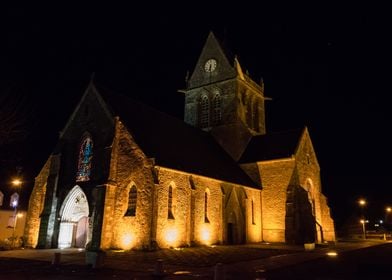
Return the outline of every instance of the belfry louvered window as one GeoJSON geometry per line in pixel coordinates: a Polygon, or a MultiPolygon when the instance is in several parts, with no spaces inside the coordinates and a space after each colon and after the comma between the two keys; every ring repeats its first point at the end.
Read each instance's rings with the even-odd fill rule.
{"type": "Polygon", "coordinates": [[[221,109],[221,97],[219,93],[216,93],[213,99],[213,121],[215,125],[220,124],[222,118],[221,109]]]}

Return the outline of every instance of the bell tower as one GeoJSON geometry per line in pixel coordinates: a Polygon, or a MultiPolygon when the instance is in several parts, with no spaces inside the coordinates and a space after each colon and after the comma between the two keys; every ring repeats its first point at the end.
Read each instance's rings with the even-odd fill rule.
{"type": "Polygon", "coordinates": [[[230,54],[218,40],[212,32],[210,32],[205,43],[192,74],[187,81],[186,89],[180,91],[185,94],[184,121],[191,125],[210,132],[221,146],[236,160],[240,157],[249,140],[253,135],[266,134],[265,124],[264,93],[264,86],[262,81],[259,85],[251,79],[247,74],[243,72],[239,62],[236,56],[230,54]]]}

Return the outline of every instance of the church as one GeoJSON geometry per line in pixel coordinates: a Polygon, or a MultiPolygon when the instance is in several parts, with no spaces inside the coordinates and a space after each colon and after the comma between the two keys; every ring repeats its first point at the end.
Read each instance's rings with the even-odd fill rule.
{"type": "Polygon", "coordinates": [[[322,192],[319,164],[307,128],[267,134],[265,123],[265,99],[263,82],[257,83],[242,69],[237,57],[230,54],[212,32],[210,32],[193,71],[187,79],[185,89],[179,91],[185,96],[183,121],[151,108],[127,97],[103,88],[91,81],[59,136],[58,142],[36,178],[29,202],[24,235],[26,245],[33,248],[69,248],[143,250],[217,244],[242,244],[260,242],[284,242],[292,244],[319,243],[335,240],[334,224],[326,198],[322,192]]]}

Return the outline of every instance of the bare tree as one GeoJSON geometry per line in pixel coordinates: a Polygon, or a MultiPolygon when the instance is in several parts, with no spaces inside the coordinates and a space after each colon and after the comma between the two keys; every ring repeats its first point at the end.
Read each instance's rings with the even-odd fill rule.
{"type": "Polygon", "coordinates": [[[27,105],[26,96],[18,92],[13,92],[10,88],[0,93],[0,147],[4,147],[6,145],[14,142],[18,142],[23,140],[27,137],[28,133],[28,128],[29,110],[27,105]]]}

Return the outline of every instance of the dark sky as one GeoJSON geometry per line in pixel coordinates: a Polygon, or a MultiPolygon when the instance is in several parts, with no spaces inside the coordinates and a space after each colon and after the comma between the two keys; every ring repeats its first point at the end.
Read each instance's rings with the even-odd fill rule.
{"type": "Polygon", "coordinates": [[[188,70],[192,71],[209,31],[213,31],[239,58],[241,64],[257,82],[263,76],[267,95],[273,99],[266,104],[267,132],[308,126],[321,168],[323,190],[329,200],[333,216],[339,226],[357,207],[356,200],[362,195],[369,200],[368,211],[382,216],[384,206],[392,201],[391,175],[389,161],[391,155],[389,126],[390,112],[389,108],[391,52],[390,26],[385,7],[333,4],[315,6],[292,4],[288,6],[259,3],[255,6],[244,3],[229,8],[215,3],[190,2],[183,6],[157,6],[151,2],[143,6],[132,6],[132,1],[127,5],[117,6],[113,4],[69,5],[2,7],[0,17],[0,95],[11,92],[13,97],[25,97],[24,106],[27,117],[25,139],[15,142],[4,150],[0,173],[2,188],[7,189],[9,179],[15,172],[15,166],[22,166],[27,197],[38,171],[53,148],[59,132],[83,93],[93,72],[98,83],[113,90],[133,97],[180,118],[183,114],[183,97],[177,90],[185,87],[184,79],[188,70]]]}

